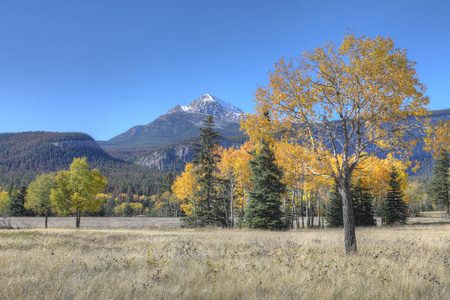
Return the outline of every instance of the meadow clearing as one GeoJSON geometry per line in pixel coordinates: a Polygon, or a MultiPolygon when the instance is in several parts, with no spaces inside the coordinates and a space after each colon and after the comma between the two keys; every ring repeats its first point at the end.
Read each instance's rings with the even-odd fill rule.
{"type": "Polygon", "coordinates": [[[65,228],[0,230],[0,299],[450,299],[450,222],[437,222],[428,224],[378,228],[357,228],[357,234],[359,251],[357,255],[344,256],[342,229],[321,229],[280,232],[216,229],[159,229],[83,228],[79,229],[65,228]]]}

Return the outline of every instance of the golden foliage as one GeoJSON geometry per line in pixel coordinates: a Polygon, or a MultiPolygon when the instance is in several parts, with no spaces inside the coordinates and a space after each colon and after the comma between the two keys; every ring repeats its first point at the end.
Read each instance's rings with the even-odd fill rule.
{"type": "MultiPolygon", "coordinates": [[[[407,171],[411,164],[395,158],[390,152],[384,160],[377,157],[367,157],[363,160],[354,174],[356,178],[360,178],[364,187],[370,187],[374,196],[380,198],[381,202],[383,201],[383,196],[385,195],[388,188],[389,178],[389,174],[391,171],[391,167],[395,167],[399,175],[401,190],[406,191],[408,187],[408,175],[407,171]]],[[[409,204],[409,197],[405,197],[405,201],[409,204]]]]}
{"type": "Polygon", "coordinates": [[[2,190],[1,186],[0,189],[0,213],[3,213],[7,207],[8,203],[9,203],[10,199],[8,192],[6,190],[2,190]]]}
{"type": "Polygon", "coordinates": [[[249,142],[245,142],[238,150],[232,147],[225,149],[219,146],[218,153],[221,157],[221,161],[217,165],[220,173],[220,177],[229,181],[233,190],[232,192],[237,195],[234,199],[234,207],[244,209],[246,204],[246,200],[248,196],[248,192],[251,188],[251,184],[250,180],[251,174],[248,162],[253,158],[250,153],[254,147],[253,143],[249,142]]]}
{"type": "Polygon", "coordinates": [[[70,166],[70,171],[62,170],[56,176],[56,189],[52,189],[50,197],[57,210],[59,215],[67,215],[71,213],[76,213],[80,216],[82,211],[96,211],[100,208],[100,204],[104,201],[104,198],[96,197],[96,195],[103,191],[108,180],[96,169],[90,170],[86,157],[81,158],[75,158],[70,166]]]}
{"type": "Polygon", "coordinates": [[[443,121],[439,120],[435,126],[429,125],[427,128],[427,135],[424,139],[426,145],[424,150],[432,152],[433,156],[436,157],[442,152],[450,153],[450,120],[443,121]]]}
{"type": "MultiPolygon", "coordinates": [[[[136,214],[140,214],[144,212],[143,204],[138,202],[128,202],[135,213],[136,214]]],[[[123,203],[114,207],[114,211],[116,215],[120,216],[123,214],[125,207],[127,204],[127,202],[123,202],[123,203]]]]}
{"type": "Polygon", "coordinates": [[[196,184],[195,168],[192,163],[187,163],[184,171],[181,176],[178,176],[175,180],[172,186],[172,190],[173,194],[180,202],[181,209],[188,215],[192,214],[195,209],[196,203],[198,202],[198,198],[197,193],[199,188],[196,184]]]}
{"type": "Polygon", "coordinates": [[[314,173],[331,176],[336,179],[349,170],[350,174],[365,156],[369,156],[378,150],[368,151],[374,145],[384,150],[397,148],[407,156],[417,141],[404,142],[405,133],[418,125],[409,122],[408,117],[416,117],[416,122],[421,122],[420,117],[427,115],[426,107],[429,101],[428,97],[424,95],[426,89],[425,85],[419,82],[415,68],[416,63],[406,58],[406,49],[395,48],[393,40],[389,38],[377,37],[373,39],[364,36],[357,38],[352,34],[348,34],[344,39],[340,47],[336,47],[331,42],[312,51],[306,51],[296,60],[282,58],[275,66],[274,71],[269,74],[270,80],[269,85],[260,87],[255,91],[256,114],[248,115],[242,123],[243,128],[252,140],[268,139],[273,140],[283,138],[287,141],[306,148],[309,155],[314,155],[314,160],[305,160],[305,167],[314,173]]]}

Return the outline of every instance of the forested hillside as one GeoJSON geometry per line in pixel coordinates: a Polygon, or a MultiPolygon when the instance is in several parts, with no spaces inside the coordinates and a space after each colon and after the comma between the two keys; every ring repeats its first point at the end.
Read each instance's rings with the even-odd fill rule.
{"type": "Polygon", "coordinates": [[[102,149],[98,145],[90,135],[82,133],[31,132],[9,133],[0,134],[0,186],[11,184],[18,186],[23,181],[27,184],[35,179],[36,175],[68,168],[74,157],[81,157],[86,156],[91,166],[100,170],[108,179],[107,193],[127,193],[132,192],[138,194],[152,195],[157,192],[158,184],[162,181],[164,176],[161,172],[113,158],[102,149]]]}

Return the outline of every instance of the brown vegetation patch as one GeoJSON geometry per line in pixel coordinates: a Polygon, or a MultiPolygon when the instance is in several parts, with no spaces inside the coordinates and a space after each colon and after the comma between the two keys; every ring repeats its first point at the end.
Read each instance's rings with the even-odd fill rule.
{"type": "Polygon", "coordinates": [[[284,232],[251,231],[243,230],[189,230],[65,229],[36,229],[0,231],[0,248],[2,252],[0,263],[0,287],[3,299],[47,299],[51,298],[82,299],[162,299],[297,299],[301,298],[342,299],[450,299],[450,225],[434,225],[363,229],[357,230],[359,254],[350,256],[344,255],[342,230],[308,230],[284,232]]]}

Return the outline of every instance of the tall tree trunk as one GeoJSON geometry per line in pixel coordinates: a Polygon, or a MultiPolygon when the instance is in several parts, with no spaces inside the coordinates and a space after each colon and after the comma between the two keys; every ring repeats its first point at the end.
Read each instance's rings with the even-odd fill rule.
{"type": "Polygon", "coordinates": [[[346,254],[357,254],[357,247],[355,229],[355,225],[351,194],[350,181],[350,174],[345,174],[342,182],[336,181],[340,195],[341,194],[343,206],[343,214],[344,236],[345,250],[346,254]]]}
{"type": "Polygon", "coordinates": [[[300,198],[300,212],[302,224],[302,228],[305,228],[304,220],[303,207],[303,191],[302,194],[300,198]]]}
{"type": "Polygon", "coordinates": [[[318,226],[320,229],[322,224],[321,223],[321,199],[319,196],[318,203],[318,226]]]}
{"type": "Polygon", "coordinates": [[[306,195],[306,215],[307,225],[306,223],[307,228],[310,228],[310,204],[309,197],[310,196],[306,195]]]}
{"type": "Polygon", "coordinates": [[[292,192],[292,200],[291,207],[292,205],[291,214],[291,220],[290,224],[291,224],[290,228],[294,228],[294,224],[295,210],[295,190],[293,187],[292,192]]]}
{"type": "MultiPolygon", "coordinates": [[[[225,215],[225,224],[227,228],[230,228],[230,223],[228,215],[227,207],[226,206],[226,196],[224,191],[223,196],[223,204],[225,215]]],[[[225,189],[224,190],[225,192],[225,189]]]]}
{"type": "Polygon", "coordinates": [[[299,229],[300,227],[300,217],[299,213],[301,210],[301,203],[302,199],[301,198],[301,194],[300,197],[297,193],[297,201],[295,206],[296,208],[296,229],[299,229]],[[299,201],[300,203],[300,210],[299,207],[299,201]]]}
{"type": "Polygon", "coordinates": [[[48,214],[46,214],[45,217],[45,227],[47,230],[48,226],[48,214]]]}
{"type": "Polygon", "coordinates": [[[231,188],[230,203],[230,208],[231,228],[234,228],[234,211],[233,213],[234,207],[234,186],[233,184],[231,188]]]}
{"type": "Polygon", "coordinates": [[[76,228],[78,229],[80,228],[80,224],[81,212],[80,213],[79,208],[77,208],[76,215],[76,228]]]}
{"type": "Polygon", "coordinates": [[[310,228],[313,229],[314,227],[314,221],[315,211],[315,207],[314,203],[310,203],[310,220],[311,218],[310,224],[310,228]]]}

